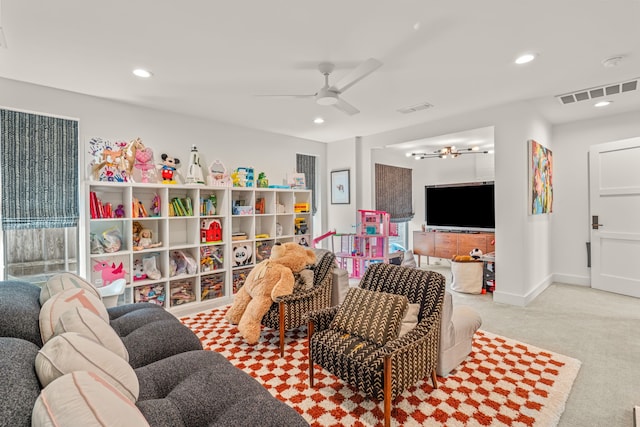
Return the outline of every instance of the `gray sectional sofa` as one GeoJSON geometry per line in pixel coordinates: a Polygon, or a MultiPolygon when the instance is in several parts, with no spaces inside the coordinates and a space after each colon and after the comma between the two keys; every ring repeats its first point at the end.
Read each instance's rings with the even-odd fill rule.
{"type": "MultiPolygon", "coordinates": [[[[129,354],[129,363],[134,370],[139,386],[139,394],[135,405],[150,426],[304,426],[309,425],[296,411],[273,397],[258,382],[234,366],[218,353],[203,350],[197,336],[163,308],[145,303],[108,308],[110,324],[120,337],[129,354]]],[[[40,305],[39,300],[40,288],[24,282],[6,281],[0,283],[0,395],[0,426],[32,426],[32,413],[42,389],[35,367],[36,359],[43,346],[39,324],[40,305]]]]}

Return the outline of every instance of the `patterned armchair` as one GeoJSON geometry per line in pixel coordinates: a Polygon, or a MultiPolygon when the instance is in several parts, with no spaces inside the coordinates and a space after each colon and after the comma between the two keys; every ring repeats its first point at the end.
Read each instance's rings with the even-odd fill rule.
{"type": "MultiPolygon", "coordinates": [[[[383,344],[361,338],[353,333],[346,333],[337,326],[341,324],[335,316],[341,317],[345,310],[335,307],[309,314],[309,372],[310,386],[313,387],[313,368],[316,363],[366,394],[384,402],[385,427],[390,424],[391,402],[408,387],[427,376],[431,376],[433,387],[437,389],[436,372],[440,334],[440,326],[445,290],[445,278],[440,273],[386,264],[374,264],[368,267],[359,287],[368,290],[406,296],[410,304],[420,304],[417,326],[399,338],[392,338],[383,344]]],[[[376,309],[382,310],[384,293],[375,305],[376,309]]],[[[361,323],[363,317],[360,313],[355,316],[361,323]]]]}
{"type": "Polygon", "coordinates": [[[334,254],[328,250],[315,249],[317,261],[314,267],[313,286],[310,290],[300,290],[281,298],[272,304],[269,310],[262,319],[262,324],[270,328],[279,330],[279,343],[281,356],[284,356],[284,334],[286,330],[297,328],[306,324],[307,320],[307,314],[312,311],[326,308],[331,306],[332,281],[332,275],[336,262],[334,254]]]}

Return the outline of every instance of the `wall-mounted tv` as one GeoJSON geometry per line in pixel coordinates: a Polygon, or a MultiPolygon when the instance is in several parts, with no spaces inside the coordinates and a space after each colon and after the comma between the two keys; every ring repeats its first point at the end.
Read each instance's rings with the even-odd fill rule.
{"type": "Polygon", "coordinates": [[[480,182],[457,184],[425,186],[425,221],[427,227],[442,229],[463,230],[482,230],[495,229],[494,181],[480,182]]]}

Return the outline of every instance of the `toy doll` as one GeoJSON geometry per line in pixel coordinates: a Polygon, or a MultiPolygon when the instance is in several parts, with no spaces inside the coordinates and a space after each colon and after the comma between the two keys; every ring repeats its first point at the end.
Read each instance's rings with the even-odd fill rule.
{"type": "Polygon", "coordinates": [[[152,230],[144,228],[140,231],[139,236],[139,240],[137,244],[133,249],[135,250],[139,250],[158,247],[163,244],[160,242],[152,242],[152,230]]]}

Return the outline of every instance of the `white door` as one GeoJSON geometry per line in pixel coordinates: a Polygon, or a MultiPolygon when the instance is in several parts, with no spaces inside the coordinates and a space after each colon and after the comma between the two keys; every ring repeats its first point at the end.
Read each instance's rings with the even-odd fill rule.
{"type": "Polygon", "coordinates": [[[640,297],[640,137],[591,146],[589,154],[590,174],[591,256],[591,287],[603,290],[636,297],[640,297]]]}

